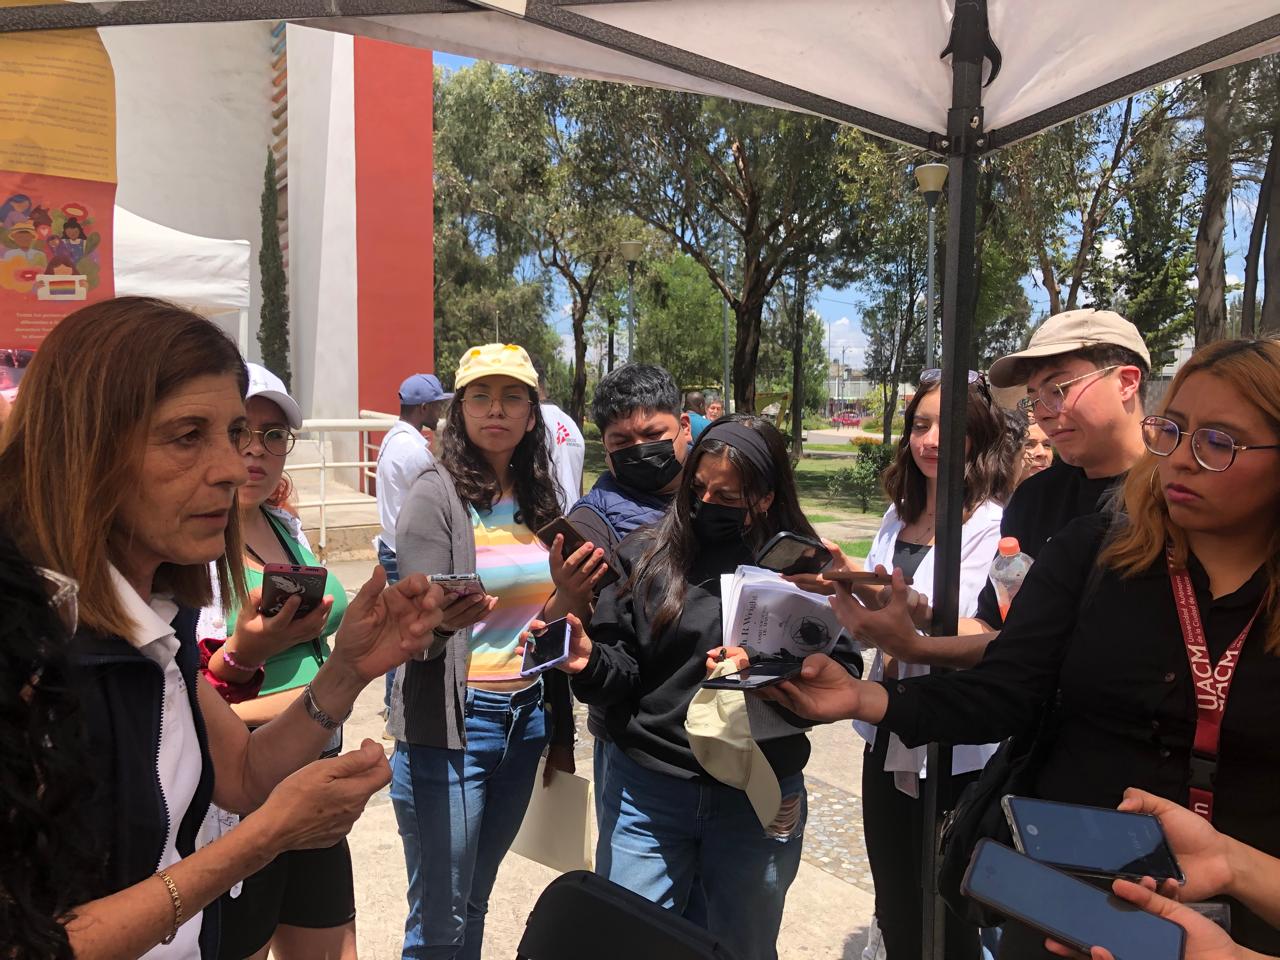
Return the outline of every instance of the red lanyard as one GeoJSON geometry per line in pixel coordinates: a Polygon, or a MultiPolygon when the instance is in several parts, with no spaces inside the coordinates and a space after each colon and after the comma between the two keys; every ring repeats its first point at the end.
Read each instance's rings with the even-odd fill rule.
{"type": "Polygon", "coordinates": [[[1171,550],[1166,554],[1169,574],[1196,695],[1197,719],[1191,756],[1190,809],[1212,822],[1213,810],[1213,788],[1216,772],[1223,715],[1241,649],[1262,608],[1261,603],[1242,631],[1229,646],[1216,665],[1211,661],[1191,579],[1186,570],[1175,566],[1171,550]]]}

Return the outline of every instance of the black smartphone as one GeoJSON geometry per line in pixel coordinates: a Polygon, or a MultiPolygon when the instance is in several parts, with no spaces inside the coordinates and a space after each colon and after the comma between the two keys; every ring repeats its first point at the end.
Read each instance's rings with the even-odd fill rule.
{"type": "Polygon", "coordinates": [[[819,540],[791,532],[783,531],[771,538],[760,551],[756,559],[756,565],[786,575],[819,573],[829,567],[833,559],[831,553],[819,540]]]}
{"type": "Polygon", "coordinates": [[[1117,960],[1182,960],[1185,944],[1185,931],[1179,925],[1139,910],[1103,890],[1028,857],[986,837],[978,843],[962,883],[962,893],[1086,955],[1094,945],[1109,949],[1117,960]]]}
{"type": "Polygon", "coordinates": [[[482,581],[478,574],[442,574],[430,575],[428,579],[433,583],[439,584],[446,593],[446,604],[459,597],[465,597],[474,594],[482,594],[486,592],[482,581]]]}
{"type": "Polygon", "coordinates": [[[1123,812],[1117,810],[1007,795],[1001,799],[1017,850],[1032,858],[1074,874],[1108,879],[1118,877],[1138,881],[1147,875],[1161,882],[1171,879],[1182,885],[1184,877],[1158,819],[1152,815],[1123,812]]]}
{"type": "MultiPolygon", "coordinates": [[[[551,521],[538,530],[535,535],[546,547],[550,552],[557,534],[563,536],[562,556],[567,557],[587,542],[582,533],[566,518],[562,516],[551,521]]],[[[602,560],[608,568],[595,585],[595,591],[598,593],[611,584],[616,583],[620,578],[620,574],[606,557],[602,560]]]]}
{"type": "Polygon", "coordinates": [[[269,563],[263,566],[263,584],[259,610],[266,616],[276,616],[289,598],[300,595],[301,602],[294,619],[310,614],[322,601],[327,580],[327,571],[325,567],[274,563],[269,563]]]}
{"type": "Polygon", "coordinates": [[[741,671],[702,681],[701,686],[708,689],[749,690],[771,686],[799,675],[804,662],[799,659],[785,659],[783,660],[768,660],[752,665],[741,671]]]}
{"type": "Polygon", "coordinates": [[[569,655],[570,626],[566,617],[548,623],[542,630],[529,637],[525,643],[522,667],[520,672],[522,677],[532,677],[547,671],[566,661],[569,655]]]}

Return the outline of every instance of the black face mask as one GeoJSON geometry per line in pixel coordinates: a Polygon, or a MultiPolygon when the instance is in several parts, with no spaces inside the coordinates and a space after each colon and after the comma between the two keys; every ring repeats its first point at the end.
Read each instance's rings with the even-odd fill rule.
{"type": "Polygon", "coordinates": [[[742,543],[746,527],[747,508],[723,505],[699,500],[695,500],[691,508],[692,526],[695,535],[704,548],[708,548],[727,543],[742,543]]]}
{"type": "Polygon", "coordinates": [[[659,492],[678,476],[683,464],[676,458],[673,441],[668,439],[634,445],[614,451],[609,455],[613,474],[619,482],[640,492],[654,494],[659,492]]]}

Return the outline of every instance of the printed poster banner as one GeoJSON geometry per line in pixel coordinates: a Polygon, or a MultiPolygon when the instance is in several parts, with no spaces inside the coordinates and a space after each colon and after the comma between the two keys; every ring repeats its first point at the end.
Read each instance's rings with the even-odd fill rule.
{"type": "MultiPolygon", "coordinates": [[[[0,391],[12,395],[32,352],[62,317],[86,303],[113,297],[112,220],[116,185],[115,102],[114,76],[110,60],[95,30],[73,30],[0,35],[0,391]]],[[[25,5],[14,0],[0,0],[0,6],[25,5]]]]}

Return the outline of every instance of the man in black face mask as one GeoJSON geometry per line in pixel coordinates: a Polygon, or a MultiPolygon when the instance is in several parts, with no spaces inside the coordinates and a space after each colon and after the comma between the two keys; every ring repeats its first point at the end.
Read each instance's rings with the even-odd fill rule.
{"type": "Polygon", "coordinates": [[[593,399],[593,418],[601,433],[608,471],[600,476],[590,492],[573,506],[567,517],[610,560],[619,542],[633,530],[655,523],[664,514],[677,487],[691,440],[688,416],[680,412],[680,395],[674,379],[663,367],[647,364],[626,364],[604,377],[597,387],[593,399]]]}

